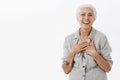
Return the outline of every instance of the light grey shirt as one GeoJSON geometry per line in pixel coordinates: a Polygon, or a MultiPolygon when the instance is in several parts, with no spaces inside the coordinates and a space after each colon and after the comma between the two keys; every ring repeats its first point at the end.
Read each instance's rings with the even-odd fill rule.
{"type": "MultiPolygon", "coordinates": [[[[82,53],[77,53],[79,54],[76,54],[74,58],[74,62],[73,67],[70,73],[69,74],[69,80],[107,80],[107,76],[106,72],[103,71],[97,64],[93,58],[93,57],[85,53],[81,54],[82,53]]],[[[105,35],[106,34],[101,33],[101,32],[93,28],[92,29],[89,36],[89,43],[92,40],[94,40],[94,43],[97,51],[102,57],[108,61],[111,67],[112,67],[113,62],[110,54],[111,52],[112,51],[108,41],[105,35]]],[[[64,54],[62,58],[63,62],[65,61],[67,57],[69,52],[72,48],[74,44],[82,40],[81,39],[81,38],[79,34],[79,30],[74,33],[69,35],[65,38],[64,47],[64,54]]]]}

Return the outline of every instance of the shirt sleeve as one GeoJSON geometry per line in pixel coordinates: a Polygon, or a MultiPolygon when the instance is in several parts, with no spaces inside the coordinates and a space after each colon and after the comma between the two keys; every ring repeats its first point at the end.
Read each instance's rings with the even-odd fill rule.
{"type": "Polygon", "coordinates": [[[70,42],[68,38],[69,37],[66,37],[63,45],[63,53],[62,62],[64,63],[65,62],[68,55],[69,49],[69,42],[70,42]]]}
{"type": "Polygon", "coordinates": [[[109,43],[107,38],[104,34],[100,41],[100,49],[101,47],[100,51],[101,55],[108,61],[110,66],[112,67],[113,61],[111,57],[111,54],[112,50],[110,45],[109,44],[109,43]]]}

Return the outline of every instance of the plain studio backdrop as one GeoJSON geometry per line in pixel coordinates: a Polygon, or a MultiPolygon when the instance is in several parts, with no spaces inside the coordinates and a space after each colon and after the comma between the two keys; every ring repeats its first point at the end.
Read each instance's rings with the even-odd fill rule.
{"type": "Polygon", "coordinates": [[[69,34],[73,33],[74,31],[78,30],[79,26],[75,15],[77,7],[81,4],[88,3],[92,4],[96,7],[97,11],[97,18],[93,25],[93,27],[97,29],[106,34],[113,51],[112,51],[111,55],[113,59],[114,63],[112,69],[108,74],[108,80],[117,80],[119,79],[120,69],[120,55],[119,51],[120,39],[119,35],[120,33],[120,19],[119,0],[1,0],[0,3],[0,80],[67,80],[67,75],[63,73],[61,66],[62,62],[61,57],[62,59],[63,53],[63,44],[65,37],[69,34]]]}

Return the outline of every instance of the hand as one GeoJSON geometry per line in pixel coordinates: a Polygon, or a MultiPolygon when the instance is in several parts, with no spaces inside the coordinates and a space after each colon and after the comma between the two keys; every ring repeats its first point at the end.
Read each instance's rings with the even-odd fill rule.
{"type": "Polygon", "coordinates": [[[80,42],[82,43],[78,43],[74,44],[73,49],[75,53],[76,54],[80,52],[82,52],[86,50],[86,48],[89,44],[86,42],[80,42]]]}
{"type": "Polygon", "coordinates": [[[85,51],[83,51],[87,53],[87,54],[92,56],[96,53],[97,53],[94,43],[93,39],[91,43],[89,46],[87,46],[85,51]]]}

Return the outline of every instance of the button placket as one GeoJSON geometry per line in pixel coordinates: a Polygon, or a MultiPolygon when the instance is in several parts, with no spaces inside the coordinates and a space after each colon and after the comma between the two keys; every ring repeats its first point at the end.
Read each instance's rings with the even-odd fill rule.
{"type": "Polygon", "coordinates": [[[85,77],[85,75],[82,76],[85,77]]]}

